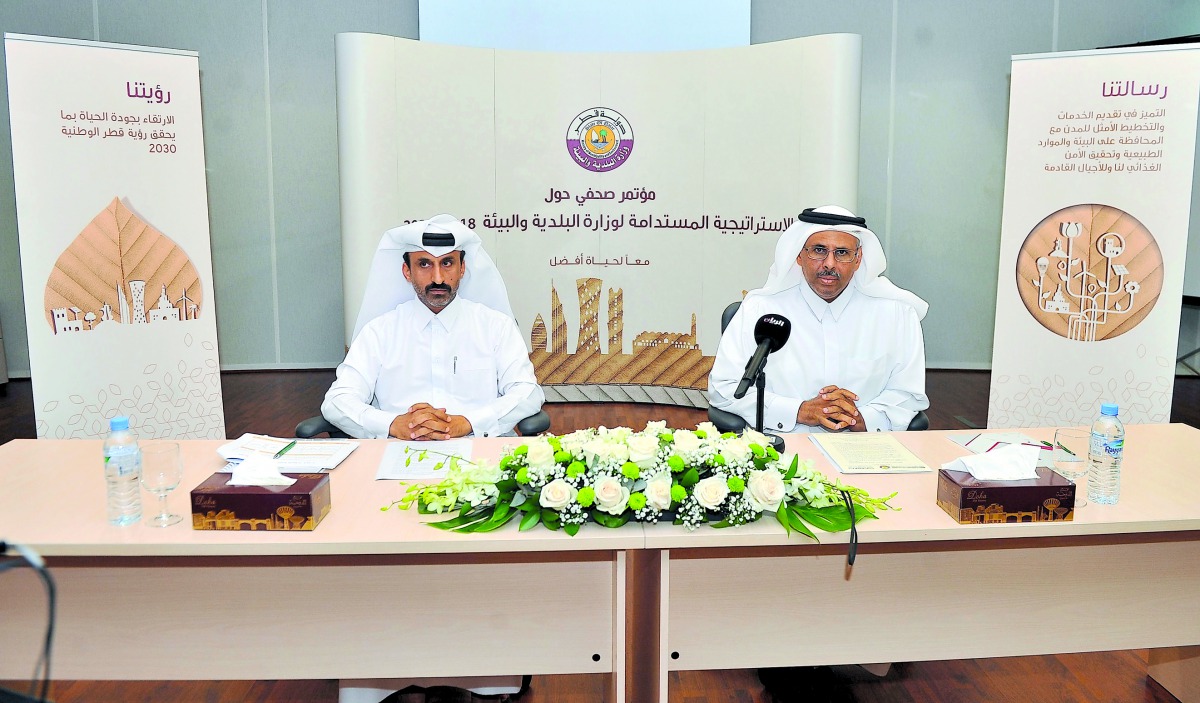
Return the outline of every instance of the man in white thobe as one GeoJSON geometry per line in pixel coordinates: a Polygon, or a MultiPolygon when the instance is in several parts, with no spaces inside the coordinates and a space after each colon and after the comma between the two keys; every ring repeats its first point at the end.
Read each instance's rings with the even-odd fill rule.
{"type": "Polygon", "coordinates": [[[756,422],[756,392],[753,388],[741,400],[733,397],[747,361],[755,352],[754,327],[761,316],[770,313],[788,318],[792,324],[789,340],[767,358],[763,430],[781,432],[880,431],[905,430],[917,412],[926,409],[924,348],[920,322],[929,308],[924,301],[881,276],[886,264],[881,244],[862,220],[843,208],[828,206],[806,210],[778,240],[775,259],[764,287],[749,292],[721,338],[709,381],[709,401],[714,407],[742,416],[751,427],[756,422]]]}
{"type": "MultiPolygon", "coordinates": [[[[386,231],[376,252],[350,349],[321,407],[325,418],[354,437],[437,440],[468,435],[493,436],[510,433],[518,421],[539,411],[544,399],[522,338],[512,315],[506,288],[477,234],[447,214],[386,231]]],[[[521,676],[490,676],[449,679],[361,679],[340,681],[339,703],[376,703],[409,686],[452,686],[483,695],[513,694],[522,688],[521,676]]]]}
{"type": "Polygon", "coordinates": [[[511,312],[504,284],[476,234],[456,219],[443,215],[387,231],[374,259],[353,341],[321,408],[325,418],[353,437],[431,440],[465,436],[495,436],[511,432],[518,421],[537,412],[544,401],[526,347],[511,312]]]}

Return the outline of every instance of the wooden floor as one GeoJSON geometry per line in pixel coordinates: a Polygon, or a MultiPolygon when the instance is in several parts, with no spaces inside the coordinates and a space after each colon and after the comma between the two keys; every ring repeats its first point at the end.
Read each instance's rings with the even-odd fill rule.
{"type": "MultiPolygon", "coordinates": [[[[1156,703],[1176,700],[1160,686],[1146,677],[1146,651],[1129,651],[1012,658],[900,663],[882,680],[853,667],[835,667],[831,692],[808,700],[902,703],[1012,703],[1040,700],[1068,703],[1156,703]]],[[[60,703],[135,703],[141,701],[201,701],[205,703],[265,702],[332,703],[338,699],[336,681],[307,681],[119,682],[55,681],[51,688],[51,698],[60,703]]],[[[249,431],[288,437],[299,420],[317,413],[321,400],[333,377],[333,371],[225,373],[222,379],[227,433],[232,438],[249,431]]],[[[959,429],[985,426],[990,375],[986,372],[958,371],[929,371],[926,389],[931,400],[930,421],[932,429],[959,429]]],[[[692,427],[706,418],[703,410],[630,404],[551,404],[546,407],[556,434],[594,425],[642,427],[649,420],[664,419],[673,427],[692,427]]],[[[672,703],[770,703],[753,670],[673,673],[670,682],[672,703]]],[[[605,701],[606,677],[594,675],[537,676],[522,703],[594,703],[605,701]]],[[[0,444],[15,438],[35,438],[32,392],[28,379],[8,382],[5,395],[0,396],[0,444]]],[[[1171,420],[1200,427],[1200,377],[1177,377],[1171,420]]],[[[0,682],[0,686],[25,691],[23,682],[0,682]]],[[[420,703],[421,697],[406,697],[405,703],[420,703]]],[[[820,636],[837,636],[834,629],[820,636]]]]}

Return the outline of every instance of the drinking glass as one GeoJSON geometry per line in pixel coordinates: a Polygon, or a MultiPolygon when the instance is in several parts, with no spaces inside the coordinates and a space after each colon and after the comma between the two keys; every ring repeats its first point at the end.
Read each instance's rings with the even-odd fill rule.
{"type": "Polygon", "coordinates": [[[1089,466],[1089,455],[1090,433],[1087,429],[1073,428],[1062,428],[1055,431],[1053,453],[1053,468],[1058,473],[1076,484],[1075,508],[1087,506],[1087,502],[1084,497],[1086,493],[1086,482],[1089,466]]]}
{"type": "Polygon", "coordinates": [[[142,447],[142,462],[141,483],[145,490],[159,497],[159,514],[147,521],[151,526],[164,527],[178,523],[183,518],[179,515],[169,513],[167,505],[167,495],[179,485],[182,477],[182,464],[179,444],[174,442],[149,442],[142,447]]]}

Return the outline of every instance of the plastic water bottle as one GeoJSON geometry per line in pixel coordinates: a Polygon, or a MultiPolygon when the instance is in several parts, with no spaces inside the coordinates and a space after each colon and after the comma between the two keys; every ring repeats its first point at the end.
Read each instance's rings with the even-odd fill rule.
{"type": "Polygon", "coordinates": [[[114,525],[130,525],[140,520],[142,513],[140,479],[142,459],[136,439],[129,429],[129,417],[119,416],[110,419],[110,432],[103,444],[105,474],[107,487],[107,520],[114,525]]]}
{"type": "Polygon", "coordinates": [[[1123,425],[1118,417],[1118,405],[1110,403],[1101,405],[1101,414],[1092,425],[1089,452],[1088,499],[1098,504],[1117,504],[1120,493],[1120,468],[1122,459],[1125,433],[1123,425]]]}

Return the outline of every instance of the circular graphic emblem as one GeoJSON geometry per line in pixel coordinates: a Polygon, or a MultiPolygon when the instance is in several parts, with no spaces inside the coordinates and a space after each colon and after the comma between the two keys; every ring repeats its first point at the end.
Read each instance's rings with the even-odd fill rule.
{"type": "Polygon", "coordinates": [[[582,167],[592,172],[607,172],[619,167],[627,161],[632,151],[634,143],[632,128],[623,115],[609,108],[595,107],[582,112],[571,121],[566,137],[567,148],[573,160],[582,167]]]}
{"type": "Polygon", "coordinates": [[[1163,276],[1163,259],[1154,237],[1136,218],[1114,207],[1096,204],[1080,204],[1061,209],[1042,220],[1027,236],[1018,255],[1016,268],[1017,288],[1027,310],[1046,329],[1072,340],[1091,342],[1116,337],[1135,328],[1151,311],[1161,291],[1163,276]]]}

